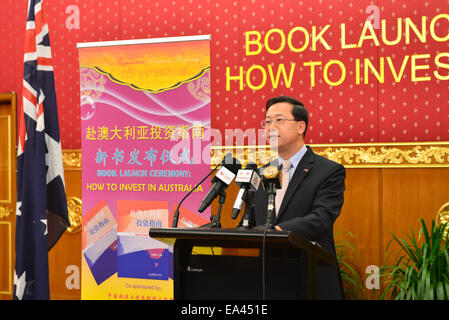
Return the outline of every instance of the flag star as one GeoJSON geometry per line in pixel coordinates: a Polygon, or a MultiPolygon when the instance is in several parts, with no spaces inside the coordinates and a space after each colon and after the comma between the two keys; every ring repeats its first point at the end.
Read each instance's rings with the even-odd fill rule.
{"type": "Polygon", "coordinates": [[[20,202],[19,200],[16,204],[16,216],[21,216],[22,214],[21,210],[22,204],[21,200],[20,202]]]}
{"type": "Polygon", "coordinates": [[[64,174],[63,170],[62,157],[62,151],[60,143],[55,140],[47,134],[45,134],[45,138],[48,151],[46,155],[46,164],[48,168],[46,179],[47,184],[51,181],[58,176],[60,176],[65,188],[64,174]]]}
{"type": "Polygon", "coordinates": [[[26,285],[26,271],[24,271],[20,277],[17,276],[16,269],[14,272],[14,283],[16,287],[16,292],[15,290],[16,295],[19,300],[22,300],[24,293],[26,285]]]}
{"type": "Polygon", "coordinates": [[[45,223],[45,230],[44,235],[47,235],[48,231],[47,219],[40,219],[40,220],[44,225],[45,223]]]}

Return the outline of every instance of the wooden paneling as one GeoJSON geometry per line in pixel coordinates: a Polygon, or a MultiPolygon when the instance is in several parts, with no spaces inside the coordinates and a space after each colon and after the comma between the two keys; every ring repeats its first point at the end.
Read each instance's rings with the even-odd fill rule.
{"type": "Polygon", "coordinates": [[[7,299],[11,297],[12,293],[12,279],[13,275],[12,266],[12,241],[11,243],[12,233],[11,222],[7,221],[0,221],[0,242],[1,246],[0,255],[0,299],[7,299]]]}
{"type": "Polygon", "coordinates": [[[417,236],[421,224],[419,220],[420,218],[424,219],[428,227],[430,227],[431,221],[436,219],[437,212],[441,206],[449,201],[449,168],[437,168],[415,169],[410,169],[382,169],[383,190],[382,194],[383,222],[382,248],[385,248],[392,237],[390,232],[402,238],[406,238],[405,233],[410,234],[412,226],[417,236]]]}
{"type": "Polygon", "coordinates": [[[15,207],[16,199],[16,182],[15,177],[16,163],[15,159],[16,149],[16,119],[15,115],[16,103],[16,95],[13,93],[0,94],[0,299],[11,299],[12,293],[14,254],[15,207]]]}
{"type": "Polygon", "coordinates": [[[334,227],[335,240],[344,239],[350,241],[355,244],[360,252],[360,261],[352,261],[358,264],[362,273],[369,265],[381,265],[381,257],[379,249],[380,241],[380,227],[381,215],[380,204],[381,182],[381,169],[346,169],[346,188],[344,196],[344,204],[340,215],[335,222],[334,227]],[[355,236],[354,238],[346,236],[345,232],[349,232],[355,236]]]}

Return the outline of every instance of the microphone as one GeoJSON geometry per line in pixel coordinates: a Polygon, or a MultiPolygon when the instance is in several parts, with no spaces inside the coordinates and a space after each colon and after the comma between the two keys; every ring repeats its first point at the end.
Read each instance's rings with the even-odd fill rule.
{"type": "Polygon", "coordinates": [[[271,223],[272,218],[275,213],[275,203],[276,189],[281,189],[281,180],[280,171],[278,167],[272,165],[265,168],[264,169],[262,174],[263,176],[262,180],[263,186],[266,191],[268,195],[267,218],[266,224],[267,228],[271,227],[271,223]]]}
{"type": "Polygon", "coordinates": [[[236,219],[241,210],[244,200],[245,202],[248,191],[256,191],[259,187],[261,179],[257,172],[257,164],[253,163],[248,163],[245,169],[240,169],[237,174],[235,181],[240,188],[233,206],[232,219],[236,219]]]}
{"type": "Polygon", "coordinates": [[[231,153],[227,153],[222,162],[222,167],[218,171],[212,180],[213,185],[207,195],[204,197],[198,210],[201,213],[211,204],[213,200],[223,192],[230,184],[234,179],[241,166],[240,162],[237,159],[233,158],[231,153]]]}
{"type": "Polygon", "coordinates": [[[263,236],[262,247],[262,295],[265,300],[265,295],[266,288],[265,281],[266,283],[265,268],[266,262],[265,258],[266,244],[266,236],[268,229],[272,229],[272,218],[275,214],[275,201],[276,189],[281,189],[281,178],[280,174],[279,165],[276,160],[276,165],[271,165],[267,167],[263,168],[262,175],[262,180],[263,186],[266,191],[268,195],[268,202],[266,222],[263,236]]]}
{"type": "Polygon", "coordinates": [[[219,163],[216,167],[211,170],[200,182],[185,195],[179,203],[174,213],[173,221],[172,224],[172,228],[177,228],[179,216],[179,210],[181,205],[184,201],[195,189],[215,171],[216,171],[219,166],[223,164],[221,163],[219,163]]]}
{"type": "Polygon", "coordinates": [[[172,224],[172,228],[177,228],[179,216],[179,209],[184,200],[205,180],[214,172],[223,164],[226,159],[232,158],[232,153],[229,153],[225,155],[224,159],[203,178],[200,182],[185,195],[179,203],[175,211],[173,220],[172,224]]]}

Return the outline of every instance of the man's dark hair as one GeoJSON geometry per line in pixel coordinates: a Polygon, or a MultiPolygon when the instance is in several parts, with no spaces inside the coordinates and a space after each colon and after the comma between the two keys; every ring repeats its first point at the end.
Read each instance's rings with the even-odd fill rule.
{"type": "Polygon", "coordinates": [[[304,121],[306,125],[306,127],[304,131],[303,136],[305,138],[306,133],[308,126],[308,119],[309,119],[307,110],[306,109],[302,103],[298,100],[294,98],[286,96],[278,96],[280,97],[275,97],[268,100],[266,104],[266,110],[265,114],[273,104],[284,102],[290,103],[293,107],[291,113],[295,120],[300,121],[304,121]]]}

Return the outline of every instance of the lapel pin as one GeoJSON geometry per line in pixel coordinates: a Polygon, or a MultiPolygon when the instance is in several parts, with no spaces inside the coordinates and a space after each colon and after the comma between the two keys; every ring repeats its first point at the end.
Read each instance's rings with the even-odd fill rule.
{"type": "Polygon", "coordinates": [[[308,170],[307,168],[303,170],[306,174],[307,173],[309,172],[309,168],[308,170]]]}

